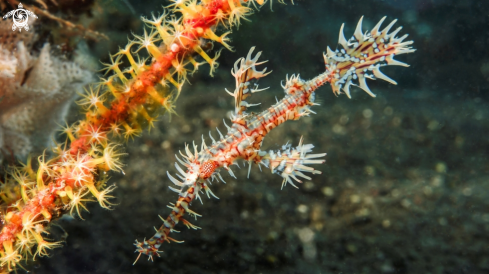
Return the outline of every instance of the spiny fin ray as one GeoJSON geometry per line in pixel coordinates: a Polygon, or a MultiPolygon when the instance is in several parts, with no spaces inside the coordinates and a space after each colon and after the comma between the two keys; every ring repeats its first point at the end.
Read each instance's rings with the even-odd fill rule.
{"type": "Polygon", "coordinates": [[[351,99],[351,85],[358,86],[371,96],[375,98],[375,94],[370,91],[365,78],[374,79],[381,79],[392,84],[398,83],[384,74],[380,71],[380,67],[387,66],[402,66],[407,67],[409,65],[394,59],[394,56],[413,52],[416,50],[411,47],[412,41],[402,42],[408,36],[405,35],[399,38],[395,36],[403,29],[399,27],[390,33],[389,32],[397,21],[397,18],[391,22],[380,32],[380,28],[386,17],[382,18],[370,32],[363,33],[362,29],[363,15],[358,23],[353,36],[348,42],[343,34],[344,24],[342,25],[339,35],[339,43],[344,49],[334,51],[328,47],[324,56],[327,71],[330,75],[333,92],[337,95],[344,93],[351,99]]]}

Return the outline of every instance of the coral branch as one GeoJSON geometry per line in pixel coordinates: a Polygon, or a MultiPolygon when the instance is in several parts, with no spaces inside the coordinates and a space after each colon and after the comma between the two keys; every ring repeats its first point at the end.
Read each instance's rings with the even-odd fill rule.
{"type": "MultiPolygon", "coordinates": [[[[47,158],[44,153],[38,160],[37,170],[29,161],[23,168],[13,168],[1,194],[6,209],[2,217],[4,222],[0,234],[0,267],[10,272],[24,258],[29,258],[32,254],[31,249],[35,249],[34,256],[47,256],[49,250],[62,245],[45,237],[50,222],[67,213],[79,215],[92,195],[102,207],[109,208],[113,205],[111,193],[116,186],[107,186],[107,171],[122,171],[122,159],[124,155],[115,141],[121,135],[128,139],[140,134],[143,128],[150,126],[162,112],[173,110],[173,104],[187,79],[189,64],[193,65],[194,73],[201,64],[195,60],[200,57],[209,63],[211,76],[218,65],[219,50],[212,59],[203,48],[210,41],[215,41],[230,49],[228,36],[229,31],[219,36],[215,31],[219,25],[228,28],[239,25],[252,11],[250,4],[262,5],[264,1],[230,0],[174,0],[170,11],[166,10],[161,16],[142,20],[150,27],[149,31],[145,30],[143,36],[137,36],[111,58],[111,63],[105,64],[105,70],[112,73],[96,85],[89,88],[79,103],[84,109],[85,119],[63,129],[69,141],[54,148],[55,158],[47,158]],[[144,50],[151,58],[147,60],[135,53],[144,50]],[[123,57],[129,62],[130,68],[122,68],[123,57]],[[176,13],[182,14],[177,18],[176,13]]],[[[166,220],[174,225],[185,212],[200,216],[187,208],[194,196],[187,196],[180,199],[173,207],[174,217],[166,220]]],[[[193,189],[197,198],[201,188],[213,196],[206,183],[198,183],[193,189]]],[[[174,240],[164,233],[155,243],[174,240]]],[[[185,221],[186,226],[197,228],[185,221]]]]}

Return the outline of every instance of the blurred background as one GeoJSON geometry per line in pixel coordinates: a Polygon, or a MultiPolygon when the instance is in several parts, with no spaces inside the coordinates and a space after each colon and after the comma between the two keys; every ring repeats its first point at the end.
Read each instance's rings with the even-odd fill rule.
{"type": "MultiPolygon", "coordinates": [[[[193,76],[177,102],[176,115],[161,117],[155,128],[126,145],[125,174],[112,174],[111,182],[118,186],[115,192],[117,206],[110,212],[93,203],[89,205],[90,213],[83,214],[85,221],[69,218],[57,221],[61,228],[53,227],[53,236],[65,239],[65,247],[52,251],[52,258],[40,258],[29,270],[36,273],[489,273],[489,163],[488,158],[489,46],[489,1],[421,0],[358,1],[354,0],[296,0],[295,5],[274,3],[272,12],[267,3],[230,35],[235,52],[223,50],[217,74],[212,79],[206,66],[193,76]],[[215,183],[212,190],[221,199],[204,199],[204,204],[194,203],[191,208],[204,216],[193,223],[203,229],[195,231],[179,226],[182,232],[174,237],[186,243],[164,245],[161,257],[149,262],[142,258],[135,266],[134,239],[150,238],[161,224],[158,215],[165,216],[171,211],[166,206],[178,197],[168,189],[169,181],[165,172],[174,173],[175,153],[194,140],[198,143],[210,131],[217,137],[216,127],[225,130],[222,120],[233,107],[233,100],[223,90],[235,87],[229,70],[237,59],[246,55],[252,46],[263,52],[262,57],[272,74],[260,81],[260,86],[272,88],[252,97],[250,103],[262,103],[255,111],[264,110],[284,95],[280,85],[286,74],[300,73],[302,78],[309,79],[324,71],[323,53],[328,45],[335,50],[341,24],[345,22],[345,37],[351,37],[360,16],[364,16],[363,31],[371,29],[383,16],[387,16],[385,24],[398,18],[396,26],[403,26],[400,36],[407,33],[414,42],[415,53],[396,57],[412,67],[384,67],[383,72],[398,82],[397,86],[381,81],[368,81],[369,88],[378,96],[374,99],[358,88],[352,90],[352,100],[343,95],[336,98],[329,87],[319,88],[317,97],[321,105],[314,108],[317,114],[297,121],[290,121],[273,130],[264,142],[263,149],[277,149],[288,141],[296,146],[301,136],[315,147],[315,153],[328,152],[326,164],[315,167],[323,172],[302,184],[298,190],[288,186],[280,191],[281,178],[253,166],[250,178],[246,178],[247,168],[233,168],[238,179],[225,175],[226,184],[215,183]]],[[[99,0],[45,2],[52,14],[81,26],[76,33],[70,33],[59,23],[49,20],[40,24],[34,50],[49,41],[54,51],[68,59],[77,60],[94,73],[109,56],[125,45],[131,33],[142,34],[143,26],[140,17],[161,13],[167,1],[99,0]]],[[[74,104],[67,120],[75,121],[81,117],[74,104]]],[[[36,5],[33,0],[24,3],[36,5]]]]}

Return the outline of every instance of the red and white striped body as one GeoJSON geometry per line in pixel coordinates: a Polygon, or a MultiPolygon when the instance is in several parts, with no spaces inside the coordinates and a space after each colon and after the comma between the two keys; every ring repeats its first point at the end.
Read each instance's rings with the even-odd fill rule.
{"type": "Polygon", "coordinates": [[[219,179],[224,182],[220,173],[222,169],[227,170],[231,176],[235,177],[230,167],[238,160],[246,160],[250,165],[250,169],[252,163],[261,164],[271,169],[272,173],[277,173],[283,178],[282,187],[288,183],[295,187],[294,181],[301,183],[300,178],[312,179],[302,172],[321,173],[307,165],[324,163],[325,153],[317,154],[308,154],[314,146],[310,144],[303,144],[301,139],[298,146],[294,148],[285,144],[280,151],[261,151],[263,140],[271,130],[288,120],[297,120],[314,112],[310,109],[315,103],[315,91],[324,84],[330,83],[335,94],[346,93],[350,98],[350,85],[357,85],[373,96],[365,83],[365,78],[374,79],[378,78],[394,83],[395,82],[380,72],[379,67],[390,65],[406,65],[393,59],[393,55],[414,52],[409,46],[412,42],[401,42],[406,37],[396,38],[399,29],[390,34],[387,33],[393,24],[379,32],[380,23],[369,33],[362,33],[360,20],[354,35],[348,42],[340,31],[340,44],[344,49],[333,52],[330,48],[324,56],[327,70],[313,79],[306,81],[295,75],[287,78],[284,86],[285,97],[274,105],[259,114],[249,114],[244,111],[252,105],[243,100],[255,93],[261,91],[255,83],[252,87],[252,82],[267,75],[266,69],[257,72],[256,67],[266,62],[257,62],[261,52],[252,57],[253,47],[245,58],[239,58],[231,72],[237,81],[234,92],[226,91],[235,98],[235,112],[231,119],[232,125],[227,127],[228,131],[225,136],[218,131],[220,137],[217,142],[209,133],[212,143],[209,147],[205,144],[203,136],[200,151],[194,143],[192,152],[187,144],[182,160],[177,157],[178,162],[186,168],[182,168],[176,163],[178,180],[169,174],[169,178],[178,188],[169,187],[180,195],[176,203],[169,206],[172,211],[156,234],[149,240],[135,243],[137,252],[151,256],[158,255],[160,245],[165,241],[176,241],[168,236],[178,222],[182,222],[189,228],[200,229],[182,218],[185,212],[197,216],[201,216],[187,208],[194,199],[201,199],[199,192],[204,191],[208,195],[216,197],[209,188],[210,180],[219,179]]]}
{"type": "Polygon", "coordinates": [[[198,158],[204,161],[211,161],[215,163],[215,169],[232,165],[236,159],[243,159],[250,162],[260,163],[264,155],[260,155],[260,151],[264,138],[272,129],[288,120],[298,120],[299,118],[310,114],[310,106],[314,105],[315,96],[314,91],[324,84],[329,82],[331,76],[326,73],[324,73],[319,76],[309,81],[303,81],[297,76],[292,76],[287,82],[285,91],[287,95],[280,101],[258,115],[252,115],[242,118],[236,118],[232,121],[232,125],[225,136],[208,148],[200,152],[198,158]]]}

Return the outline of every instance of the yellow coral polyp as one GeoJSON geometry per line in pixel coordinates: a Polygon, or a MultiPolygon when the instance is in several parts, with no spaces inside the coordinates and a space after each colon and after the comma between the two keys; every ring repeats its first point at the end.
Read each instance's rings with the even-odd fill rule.
{"type": "Polygon", "coordinates": [[[231,0],[227,0],[230,7],[230,10],[228,14],[228,22],[230,26],[235,26],[239,27],[241,23],[241,19],[243,19],[249,21],[246,17],[253,13],[253,11],[251,8],[244,6],[241,5],[240,1],[231,0]]]}
{"type": "Polygon", "coordinates": [[[8,270],[8,271],[12,271],[15,266],[19,263],[22,258],[22,256],[16,251],[18,250],[14,250],[12,245],[13,245],[12,241],[4,241],[3,243],[3,247],[4,251],[0,251],[1,256],[0,259],[0,267],[2,267],[7,264],[8,270]]]}
{"type": "Polygon", "coordinates": [[[26,173],[21,171],[17,169],[15,169],[11,174],[12,178],[19,184],[22,198],[24,203],[28,201],[29,199],[28,195],[27,194],[28,188],[30,188],[33,184],[34,183],[30,181],[30,179],[26,173]]]}
{"type": "Polygon", "coordinates": [[[81,217],[80,207],[86,211],[89,212],[87,208],[85,207],[84,203],[89,202],[94,200],[90,199],[84,199],[83,197],[90,193],[90,191],[86,191],[86,189],[81,189],[76,193],[71,192],[69,196],[71,200],[69,204],[70,210],[70,215],[73,216],[73,213],[75,209],[80,219],[84,220],[82,216],[81,217]]]}
{"type": "Polygon", "coordinates": [[[37,184],[38,189],[42,190],[45,186],[45,183],[43,177],[45,174],[49,176],[50,175],[52,174],[51,166],[49,164],[45,159],[45,152],[43,152],[43,153],[38,159],[39,167],[38,169],[36,178],[37,184]]]}
{"type": "Polygon", "coordinates": [[[29,236],[30,235],[34,235],[37,233],[36,230],[36,225],[46,221],[47,220],[42,220],[36,221],[37,217],[38,217],[42,214],[33,214],[29,212],[26,212],[23,217],[22,220],[22,226],[23,226],[22,230],[22,234],[29,236]]]}
{"type": "Polygon", "coordinates": [[[111,209],[111,206],[116,204],[109,202],[109,199],[116,198],[113,196],[108,194],[112,192],[116,187],[112,185],[101,191],[98,190],[94,184],[87,184],[86,186],[92,194],[97,200],[102,208],[109,209],[111,209]]]}
{"type": "Polygon", "coordinates": [[[91,86],[89,86],[89,89],[85,89],[85,94],[79,94],[82,98],[81,100],[77,101],[77,104],[87,109],[87,110],[91,108],[101,108],[102,105],[104,110],[105,109],[106,109],[103,105],[103,102],[106,100],[103,95],[100,95],[100,88],[95,89],[91,86]]]}
{"type": "Polygon", "coordinates": [[[226,36],[232,33],[230,31],[225,33],[220,36],[218,36],[210,29],[206,29],[205,33],[205,37],[208,39],[218,42],[231,51],[234,51],[232,47],[227,43],[227,42],[231,41],[226,36]]]}
{"type": "Polygon", "coordinates": [[[116,57],[115,61],[113,58],[115,57],[112,55],[110,55],[110,64],[105,63],[101,63],[107,67],[101,70],[106,70],[106,72],[105,74],[109,73],[110,71],[114,71],[119,78],[122,82],[127,82],[128,80],[122,72],[119,67],[120,64],[122,64],[121,60],[121,56],[116,56],[116,57]]]}
{"type": "Polygon", "coordinates": [[[183,1],[183,2],[176,5],[174,10],[180,13],[185,17],[194,17],[198,15],[198,14],[202,12],[202,8],[201,6],[197,4],[197,0],[191,0],[189,1],[183,1]]]}
{"type": "Polygon", "coordinates": [[[133,42],[140,45],[136,52],[140,51],[143,47],[147,50],[149,54],[155,58],[156,58],[160,57],[162,53],[161,52],[155,44],[156,42],[160,40],[160,38],[156,36],[158,33],[152,30],[148,36],[148,34],[145,28],[144,32],[143,36],[134,35],[137,41],[133,42]]]}
{"type": "Polygon", "coordinates": [[[96,165],[97,164],[94,164],[91,157],[87,155],[79,155],[71,162],[67,162],[67,164],[71,165],[72,168],[74,173],[80,173],[87,174],[93,171],[96,165]]]}
{"type": "Polygon", "coordinates": [[[102,130],[101,127],[95,127],[91,125],[90,125],[86,133],[87,134],[81,135],[84,136],[89,137],[89,142],[95,144],[100,144],[104,146],[107,142],[107,133],[102,130]]]}
{"type": "Polygon", "coordinates": [[[41,257],[45,256],[49,256],[49,255],[48,251],[58,247],[60,247],[62,246],[62,242],[49,242],[41,238],[42,240],[37,243],[37,250],[33,258],[35,261],[35,257],[38,255],[41,257]]]}
{"type": "Polygon", "coordinates": [[[32,255],[31,249],[34,244],[33,239],[29,238],[29,237],[24,235],[21,233],[17,233],[16,235],[17,239],[16,244],[17,249],[21,254],[23,253],[32,255]]]}
{"type": "Polygon", "coordinates": [[[96,166],[105,165],[106,169],[109,170],[114,170],[114,171],[118,170],[122,172],[122,167],[123,165],[121,161],[120,162],[120,157],[125,155],[127,154],[119,151],[118,150],[118,145],[116,144],[109,144],[104,148],[102,156],[98,158],[92,159],[88,161],[91,165],[96,166]]]}
{"type": "Polygon", "coordinates": [[[176,73],[178,77],[178,82],[184,81],[188,81],[187,76],[187,72],[188,70],[184,67],[189,63],[184,63],[183,57],[182,60],[179,61],[178,59],[172,61],[172,64],[175,70],[174,70],[173,74],[175,74],[176,73]]]}

